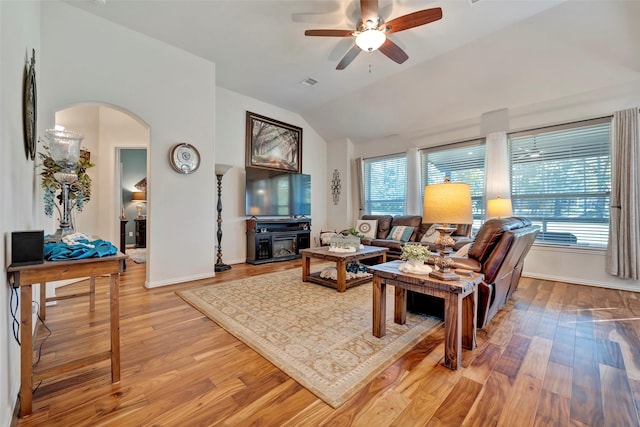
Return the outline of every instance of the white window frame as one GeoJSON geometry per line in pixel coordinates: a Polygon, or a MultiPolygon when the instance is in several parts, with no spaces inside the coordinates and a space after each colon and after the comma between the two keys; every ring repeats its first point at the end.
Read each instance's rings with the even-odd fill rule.
{"type": "MultiPolygon", "coordinates": [[[[363,182],[364,202],[363,211],[365,215],[376,215],[380,214],[399,215],[404,215],[406,211],[407,170],[407,153],[398,153],[390,155],[363,159],[363,182]],[[402,187],[399,189],[389,183],[378,175],[376,179],[383,179],[382,186],[394,190],[399,190],[396,195],[403,194],[399,197],[386,199],[371,199],[372,188],[371,187],[371,169],[373,165],[394,160],[392,161],[399,161],[398,168],[405,168],[396,172],[402,174],[402,187]],[[391,210],[379,209],[381,203],[398,204],[402,209],[391,210]]],[[[390,190],[390,195],[395,192],[390,190]]]]}
{"type": "Polygon", "coordinates": [[[609,230],[611,183],[611,165],[610,150],[611,116],[518,132],[508,134],[509,161],[511,178],[511,196],[514,216],[527,217],[542,230],[535,244],[605,249],[609,230]],[[558,214],[548,215],[551,203],[558,214]],[[526,191],[535,189],[534,185],[540,186],[538,194],[526,191]],[[564,168],[562,173],[553,173],[553,168],[564,168]],[[536,213],[535,208],[536,202],[543,206],[536,213]],[[572,176],[565,172],[570,168],[576,174],[572,176]],[[576,189],[580,184],[584,190],[576,189]],[[583,169],[582,178],[578,173],[583,169]],[[530,183],[537,178],[535,185],[530,183]],[[585,156],[585,149],[589,155],[585,156]]]}
{"type": "Polygon", "coordinates": [[[486,140],[482,138],[434,147],[420,149],[420,180],[422,188],[429,184],[442,183],[447,175],[452,182],[464,182],[471,185],[473,214],[474,219],[473,230],[477,231],[483,222],[485,209],[485,198],[484,189],[485,185],[486,151],[486,140]],[[441,155],[446,158],[447,151],[452,155],[450,159],[440,166],[440,169],[432,163],[432,170],[436,175],[431,177],[426,165],[430,155],[435,156],[441,155]],[[474,179],[469,178],[469,166],[473,166],[476,170],[478,163],[482,163],[482,172],[476,171],[473,175],[482,174],[474,179]],[[470,156],[471,161],[465,162],[465,156],[470,156]],[[441,169],[450,168],[448,172],[441,169]]]}

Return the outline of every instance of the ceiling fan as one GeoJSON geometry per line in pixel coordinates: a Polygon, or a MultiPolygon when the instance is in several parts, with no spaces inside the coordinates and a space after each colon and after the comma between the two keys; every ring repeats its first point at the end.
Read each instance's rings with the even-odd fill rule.
{"type": "Polygon", "coordinates": [[[438,7],[418,11],[401,16],[386,22],[378,15],[378,0],[360,0],[361,18],[355,31],[330,29],[306,30],[304,36],[343,37],[355,37],[355,45],[346,53],[337,66],[337,70],[345,69],[357,56],[362,51],[372,52],[379,49],[383,54],[400,65],[407,60],[408,56],[399,46],[389,39],[386,35],[434,22],[442,18],[442,9],[438,7]]]}
{"type": "Polygon", "coordinates": [[[536,146],[537,142],[535,136],[533,136],[533,143],[532,148],[528,148],[520,147],[521,154],[517,157],[519,160],[526,159],[536,159],[542,157],[545,153],[536,146]]]}

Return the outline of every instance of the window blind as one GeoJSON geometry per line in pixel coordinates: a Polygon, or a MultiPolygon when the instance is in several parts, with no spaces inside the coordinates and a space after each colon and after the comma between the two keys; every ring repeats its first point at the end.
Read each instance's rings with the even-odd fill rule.
{"type": "Polygon", "coordinates": [[[421,183],[423,188],[427,185],[442,183],[448,176],[451,182],[462,182],[470,185],[474,220],[474,228],[480,227],[484,213],[484,190],[485,168],[485,145],[484,140],[475,140],[465,142],[420,150],[421,183]]]}
{"type": "Polygon", "coordinates": [[[381,215],[385,214],[394,215],[403,215],[405,211],[406,183],[407,183],[407,162],[406,155],[403,153],[397,155],[365,159],[363,165],[365,203],[364,210],[365,214],[381,215]]]}
{"type": "Polygon", "coordinates": [[[509,135],[509,155],[511,166],[511,195],[514,214],[529,218],[542,229],[536,241],[545,243],[581,246],[606,247],[608,239],[611,184],[610,140],[611,118],[604,118],[509,135]]]}

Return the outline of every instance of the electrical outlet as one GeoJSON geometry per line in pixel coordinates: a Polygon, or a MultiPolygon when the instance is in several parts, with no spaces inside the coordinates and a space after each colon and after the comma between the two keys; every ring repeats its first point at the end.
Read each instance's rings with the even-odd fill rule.
{"type": "Polygon", "coordinates": [[[133,232],[129,232],[129,237],[133,237],[133,232]]]}
{"type": "Polygon", "coordinates": [[[36,303],[34,302],[32,302],[32,314],[35,314],[37,309],[36,303]]]}

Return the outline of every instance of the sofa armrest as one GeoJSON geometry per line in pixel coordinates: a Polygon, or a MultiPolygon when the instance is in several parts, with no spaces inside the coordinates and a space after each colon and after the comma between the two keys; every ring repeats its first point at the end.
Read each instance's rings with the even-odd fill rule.
{"type": "Polygon", "coordinates": [[[482,266],[477,260],[470,258],[464,258],[452,257],[451,259],[454,261],[453,268],[459,268],[469,270],[476,272],[481,272],[482,266]]]}
{"type": "Polygon", "coordinates": [[[398,241],[400,240],[378,239],[374,239],[371,241],[371,245],[374,246],[389,248],[390,250],[395,251],[401,252],[404,245],[404,242],[398,241]]]}
{"type": "MultiPolygon", "coordinates": [[[[473,240],[469,238],[460,236],[452,236],[455,242],[453,248],[453,252],[457,251],[465,245],[473,242],[473,240]]],[[[422,242],[418,241],[414,243],[418,243],[423,246],[427,246],[430,250],[430,251],[435,253],[438,252],[439,247],[436,243],[430,242],[422,242]]]]}

